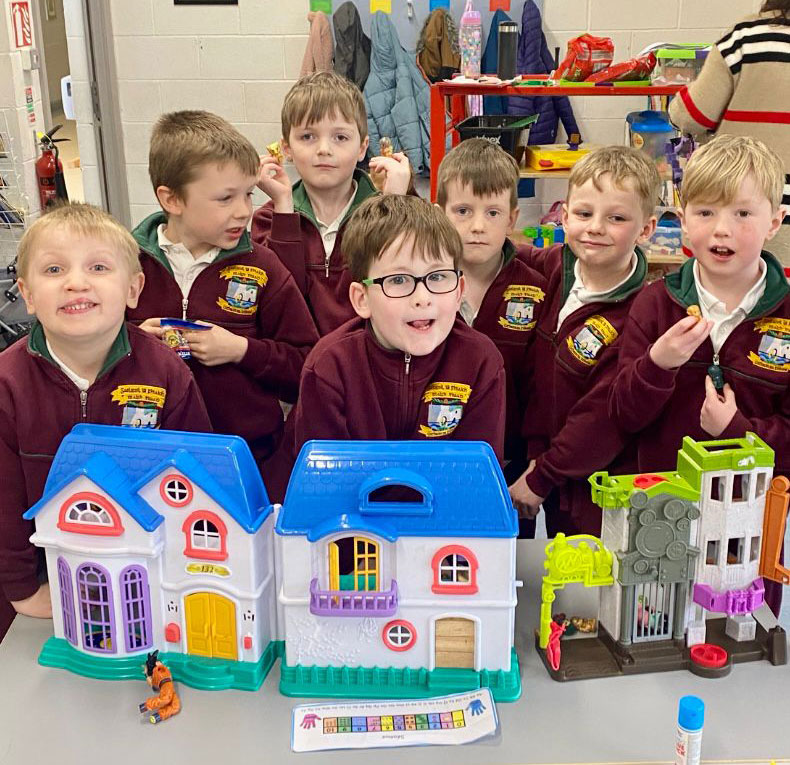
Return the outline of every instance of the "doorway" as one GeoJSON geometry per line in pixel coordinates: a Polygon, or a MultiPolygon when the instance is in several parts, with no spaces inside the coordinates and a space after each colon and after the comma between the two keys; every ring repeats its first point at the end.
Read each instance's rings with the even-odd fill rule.
{"type": "Polygon", "coordinates": [[[235,604],[224,596],[210,592],[197,592],[185,597],[185,613],[187,637],[187,653],[195,655],[233,660],[237,660],[236,631],[236,613],[235,604]]]}

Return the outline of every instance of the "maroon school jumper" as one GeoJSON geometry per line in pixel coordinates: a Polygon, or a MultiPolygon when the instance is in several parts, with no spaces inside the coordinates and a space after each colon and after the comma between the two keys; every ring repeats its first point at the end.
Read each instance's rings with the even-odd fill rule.
{"type": "Polygon", "coordinates": [[[458,316],[447,339],[428,355],[414,356],[381,348],[365,320],[357,317],[320,341],[307,358],[302,376],[298,402],[289,420],[285,438],[276,458],[277,472],[266,484],[274,501],[281,501],[295,457],[303,444],[310,439],[366,439],[413,440],[446,438],[487,441],[501,462],[503,449],[505,383],[502,357],[490,339],[469,327],[458,316]]]}
{"type": "Polygon", "coordinates": [[[275,252],[294,277],[297,286],[304,296],[319,333],[322,337],[356,316],[348,297],[351,280],[341,249],[343,232],[350,216],[362,202],[378,193],[367,174],[357,168],[353,176],[357,183],[357,190],[351,206],[341,223],[331,254],[327,256],[313,209],[303,184],[300,180],[293,188],[294,213],[275,213],[272,201],[258,209],[252,217],[252,237],[255,242],[267,245],[275,252]]]}
{"type": "Polygon", "coordinates": [[[516,256],[516,247],[507,239],[503,248],[503,266],[486,292],[472,326],[492,340],[503,357],[506,383],[506,415],[504,453],[505,459],[522,461],[526,454],[526,446],[521,436],[526,404],[525,395],[529,388],[531,366],[527,359],[527,353],[533,342],[536,327],[546,301],[546,279],[516,256]]]}
{"type": "Polygon", "coordinates": [[[248,350],[240,362],[209,366],[192,359],[190,366],[203,396],[215,431],[244,437],[259,463],[271,455],[279,442],[283,428],[283,416],[279,400],[295,403],[301,370],[308,352],[318,339],[316,330],[301,294],[287,270],[272,251],[261,245],[253,245],[245,232],[236,248],[224,251],[198,275],[184,300],[165,254],[158,245],[157,228],[165,219],[163,213],[155,213],[135,228],[134,235],[141,247],[141,262],[146,280],[137,308],[128,310],[127,318],[138,323],[150,317],[180,318],[208,321],[248,339],[248,350]]]}
{"type": "MultiPolygon", "coordinates": [[[[610,397],[611,409],[623,428],[635,434],[635,447],[638,472],[674,471],[684,435],[702,441],[714,438],[700,427],[700,412],[705,396],[705,380],[708,368],[714,361],[713,345],[708,337],[687,362],[677,369],[665,370],[651,362],[649,348],[663,333],[687,315],[687,306],[699,303],[691,258],[678,271],[647,287],[634,302],[622,343],[617,376],[610,397]]],[[[775,450],[775,474],[790,476],[790,361],[787,350],[787,338],[790,333],[790,290],[781,265],[771,254],[764,252],[762,256],[767,265],[766,284],[763,296],[742,323],[733,330],[719,349],[718,359],[725,381],[733,388],[738,410],[718,439],[741,437],[748,431],[754,432],[775,450]]],[[[766,600],[776,614],[781,603],[781,586],[766,580],[766,600]]]]}
{"type": "Polygon", "coordinates": [[[558,317],[575,281],[574,270],[576,258],[568,246],[556,245],[550,248],[523,253],[546,277],[548,298],[538,325],[532,352],[534,367],[532,374],[533,385],[524,422],[524,433],[531,443],[542,443],[534,471],[527,476],[527,484],[533,492],[544,498],[548,535],[584,533],[600,536],[602,510],[593,503],[588,478],[593,472],[606,469],[617,473],[624,464],[621,454],[627,438],[610,417],[608,411],[608,394],[615,374],[622,333],[632,301],[642,287],[647,271],[647,260],[637,248],[637,269],[627,282],[595,302],[584,304],[567,316],[558,330],[558,317]]]}
{"type": "Polygon", "coordinates": [[[28,338],[18,342],[0,354],[0,474],[3,488],[0,509],[0,593],[9,600],[22,600],[34,594],[39,587],[36,550],[28,540],[33,532],[33,522],[22,519],[22,513],[41,498],[49,469],[62,439],[75,424],[82,422],[115,425],[137,422],[141,425],[173,430],[210,431],[211,426],[197,386],[186,365],[159,340],[131,325],[123,326],[95,382],[83,394],[53,360],[47,350],[43,328],[36,323],[28,338]]]}

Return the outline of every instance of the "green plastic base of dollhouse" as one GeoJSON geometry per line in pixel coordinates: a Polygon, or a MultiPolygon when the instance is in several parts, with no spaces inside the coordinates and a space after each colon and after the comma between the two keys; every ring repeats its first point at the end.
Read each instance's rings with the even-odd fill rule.
{"type": "Polygon", "coordinates": [[[509,702],[517,700],[521,694],[521,683],[519,665],[515,649],[511,649],[511,670],[502,671],[438,668],[433,670],[400,668],[363,667],[289,666],[283,657],[281,664],[280,692],[287,696],[343,698],[395,699],[422,698],[470,691],[483,687],[489,687],[496,702],[509,702]]]}
{"type": "MultiPolygon", "coordinates": [[[[206,690],[218,690],[233,689],[255,691],[259,689],[280,652],[276,641],[271,641],[257,662],[242,662],[160,651],[159,657],[169,668],[175,680],[191,687],[206,690]]],[[[52,637],[44,645],[37,661],[43,666],[61,668],[86,677],[105,680],[144,680],[142,665],[145,661],[145,653],[127,657],[117,658],[84,653],[76,649],[66,640],[52,637]]]]}

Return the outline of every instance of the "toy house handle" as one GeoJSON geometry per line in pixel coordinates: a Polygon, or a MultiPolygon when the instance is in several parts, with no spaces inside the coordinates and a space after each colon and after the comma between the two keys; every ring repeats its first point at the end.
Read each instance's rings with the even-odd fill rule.
{"type": "Polygon", "coordinates": [[[432,486],[425,477],[411,470],[400,468],[390,468],[376,472],[361,484],[359,491],[359,507],[362,515],[429,515],[433,512],[434,496],[432,486]]]}

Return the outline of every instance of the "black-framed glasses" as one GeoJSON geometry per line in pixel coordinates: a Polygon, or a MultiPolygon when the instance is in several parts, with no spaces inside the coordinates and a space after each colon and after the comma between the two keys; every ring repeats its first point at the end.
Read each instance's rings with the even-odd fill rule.
{"type": "Polygon", "coordinates": [[[392,298],[402,298],[412,295],[421,281],[432,294],[442,294],[454,291],[458,286],[462,271],[454,269],[440,269],[421,276],[415,276],[411,274],[396,274],[370,279],[363,279],[362,283],[367,286],[375,284],[380,285],[385,296],[392,298]]]}

